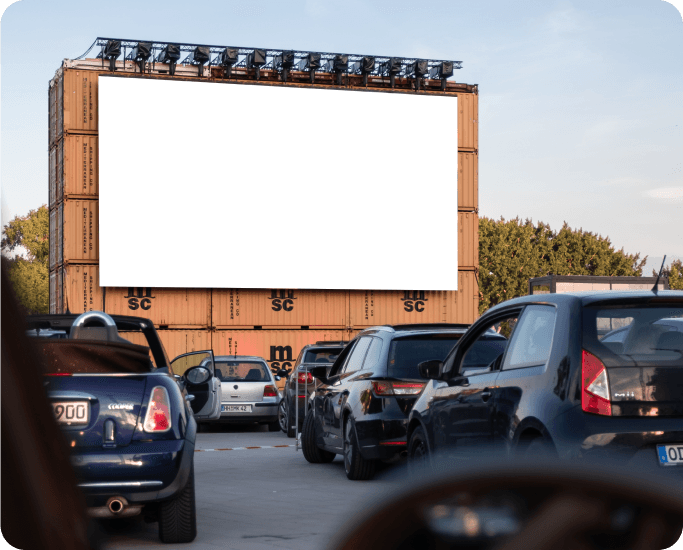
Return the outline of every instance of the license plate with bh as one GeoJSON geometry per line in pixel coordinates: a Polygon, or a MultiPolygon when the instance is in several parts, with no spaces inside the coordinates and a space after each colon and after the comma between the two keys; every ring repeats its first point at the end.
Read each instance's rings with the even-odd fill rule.
{"type": "Polygon", "coordinates": [[[221,412],[234,412],[251,413],[252,409],[251,405],[221,405],[221,412]]]}
{"type": "Polygon", "coordinates": [[[68,425],[79,424],[87,424],[89,421],[89,403],[86,401],[71,401],[67,402],[52,402],[52,406],[55,417],[58,424],[64,424],[68,425]]]}
{"type": "Polygon", "coordinates": [[[666,466],[674,466],[683,464],[683,444],[677,444],[675,445],[658,445],[657,448],[659,460],[660,464],[666,466]]]}

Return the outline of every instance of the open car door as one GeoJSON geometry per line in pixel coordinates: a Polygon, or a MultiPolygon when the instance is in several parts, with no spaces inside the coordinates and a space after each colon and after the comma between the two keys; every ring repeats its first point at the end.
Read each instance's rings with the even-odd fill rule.
{"type": "Polygon", "coordinates": [[[195,397],[190,403],[196,420],[212,420],[220,418],[221,398],[221,382],[215,375],[214,356],[212,350],[203,350],[187,353],[176,357],[171,363],[171,369],[174,375],[181,376],[188,393],[195,397]]]}

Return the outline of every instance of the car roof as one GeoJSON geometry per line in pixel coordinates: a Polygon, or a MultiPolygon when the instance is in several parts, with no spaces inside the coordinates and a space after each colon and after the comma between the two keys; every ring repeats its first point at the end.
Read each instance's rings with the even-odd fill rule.
{"type": "Polygon", "coordinates": [[[447,334],[462,335],[471,325],[467,324],[440,323],[426,323],[422,324],[411,324],[385,325],[370,327],[361,331],[358,336],[380,332],[390,334],[395,337],[400,337],[435,334],[447,334]]]}

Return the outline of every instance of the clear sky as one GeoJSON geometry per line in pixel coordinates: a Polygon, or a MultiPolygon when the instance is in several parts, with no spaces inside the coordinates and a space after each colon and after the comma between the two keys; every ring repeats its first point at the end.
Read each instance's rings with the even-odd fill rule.
{"type": "MultiPolygon", "coordinates": [[[[683,19],[673,4],[660,0],[543,0],[520,2],[512,0],[443,1],[283,0],[232,0],[181,2],[173,0],[64,1],[22,0],[6,8],[1,23],[1,164],[3,224],[16,214],[24,214],[48,201],[48,83],[63,59],[80,56],[98,36],[136,39],[461,60],[464,67],[455,74],[456,81],[480,84],[479,163],[480,216],[531,219],[559,228],[566,219],[570,226],[609,236],[614,246],[652,258],[683,256],[683,19]]],[[[433,173],[455,169],[454,159],[425,158],[425,170],[433,173]]],[[[425,129],[440,122],[425,119],[425,129]]],[[[409,158],[410,150],[401,152],[402,158],[409,158]]],[[[358,152],[349,147],[349,159],[358,152]]]]}

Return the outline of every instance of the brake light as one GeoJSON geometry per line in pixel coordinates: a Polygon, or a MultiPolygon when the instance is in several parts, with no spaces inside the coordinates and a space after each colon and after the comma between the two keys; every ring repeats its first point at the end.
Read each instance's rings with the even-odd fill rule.
{"type": "Polygon", "coordinates": [[[301,384],[312,384],[313,382],[313,377],[311,373],[309,372],[299,372],[297,377],[298,379],[298,383],[301,384]]]}
{"type": "Polygon", "coordinates": [[[271,385],[268,385],[264,387],[263,397],[276,397],[278,396],[277,391],[275,387],[271,385]]]}
{"type": "Polygon", "coordinates": [[[583,411],[601,415],[611,416],[612,413],[608,379],[606,369],[603,363],[594,355],[582,349],[582,391],[581,398],[583,411]]]}
{"type": "Polygon", "coordinates": [[[390,396],[411,396],[420,394],[426,383],[410,383],[402,382],[380,381],[372,381],[373,390],[376,395],[381,397],[390,396]]]}
{"type": "Polygon", "coordinates": [[[170,400],[166,389],[162,386],[157,386],[153,388],[148,405],[143,425],[145,432],[163,432],[167,431],[171,428],[172,422],[170,408],[170,400]]]}
{"type": "Polygon", "coordinates": [[[44,376],[72,376],[72,373],[45,373],[44,376]]]}

